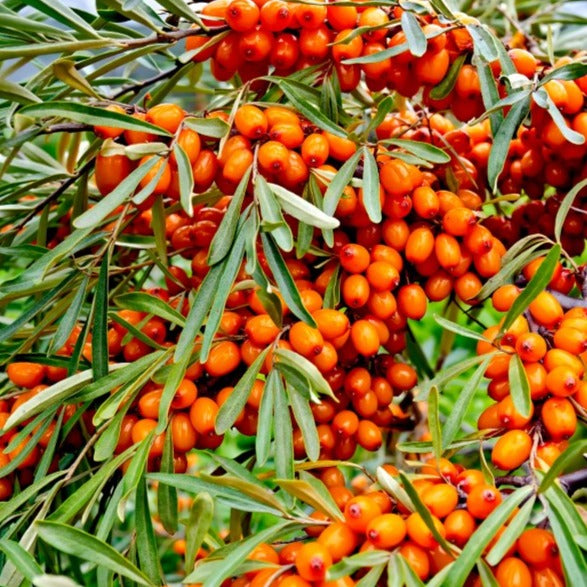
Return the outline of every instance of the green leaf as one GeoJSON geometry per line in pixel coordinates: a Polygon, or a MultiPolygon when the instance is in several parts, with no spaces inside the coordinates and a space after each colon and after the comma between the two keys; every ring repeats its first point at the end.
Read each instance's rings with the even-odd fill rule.
{"type": "Polygon", "coordinates": [[[191,9],[189,5],[183,0],[157,0],[157,3],[162,6],[172,14],[184,18],[189,21],[199,24],[201,24],[201,20],[198,16],[198,13],[191,9]]]}
{"type": "Polygon", "coordinates": [[[404,473],[400,471],[399,476],[404,489],[415,509],[422,519],[436,540],[443,548],[448,553],[452,553],[451,547],[439,532],[435,525],[429,509],[423,503],[417,491],[404,473]]]}
{"type": "Polygon", "coordinates": [[[280,205],[266,180],[259,174],[255,180],[255,197],[259,205],[259,209],[261,220],[261,228],[267,232],[271,232],[278,246],[283,250],[288,252],[293,249],[293,236],[290,228],[283,216],[280,205]]]}
{"type": "MultiPolygon", "coordinates": [[[[164,528],[171,535],[176,533],[178,528],[178,503],[177,492],[175,488],[169,485],[163,484],[157,488],[157,507],[158,513],[164,528]]],[[[174,449],[172,429],[171,427],[165,438],[164,448],[161,461],[160,472],[165,474],[174,473],[175,468],[174,463],[174,449]]]]}
{"type": "Polygon", "coordinates": [[[273,418],[275,430],[277,431],[274,441],[274,457],[276,473],[277,477],[283,479],[293,479],[294,473],[293,429],[287,399],[285,388],[281,377],[276,379],[276,386],[273,405],[274,409],[273,418]]]}
{"type": "Polygon", "coordinates": [[[529,417],[533,406],[531,398],[530,387],[526,372],[523,364],[518,354],[513,354],[510,360],[508,371],[508,376],[510,391],[515,409],[524,417],[529,417]]]}
{"type": "Polygon", "coordinates": [[[159,160],[157,157],[153,157],[130,173],[115,189],[100,200],[91,208],[76,218],[73,223],[76,228],[92,228],[96,226],[121,205],[132,195],[141,181],[153,168],[159,160]]]}
{"type": "Polygon", "coordinates": [[[312,461],[318,460],[320,453],[320,445],[318,433],[310,405],[308,400],[304,395],[288,382],[286,388],[290,405],[293,411],[294,417],[301,431],[307,456],[312,461]]]}
{"type": "Polygon", "coordinates": [[[266,356],[271,348],[269,345],[262,351],[240,379],[227,399],[219,409],[216,420],[215,429],[217,434],[223,434],[231,427],[244,407],[250,394],[251,390],[264,361],[266,356]]]}
{"type": "Polygon", "coordinates": [[[164,267],[168,266],[167,246],[165,210],[162,195],[157,194],[151,208],[152,214],[151,225],[155,242],[155,247],[160,264],[164,267]]]}
{"type": "Polygon", "coordinates": [[[106,376],[84,387],[83,392],[76,396],[77,401],[85,401],[97,398],[108,393],[117,387],[125,384],[140,377],[151,365],[158,364],[167,358],[167,352],[163,351],[155,351],[131,363],[121,363],[110,365],[111,372],[106,376]]]}
{"type": "Polygon", "coordinates": [[[395,145],[420,158],[431,163],[442,164],[446,163],[450,161],[450,156],[445,150],[430,144],[419,141],[405,139],[393,138],[382,141],[383,144],[395,145]]]}
{"type": "Polygon", "coordinates": [[[253,167],[249,167],[240,181],[215,235],[210,245],[208,257],[208,262],[211,267],[224,259],[229,253],[234,244],[242,206],[253,167]]]}
{"type": "Polygon", "coordinates": [[[499,584],[492,571],[488,564],[482,559],[479,559],[476,564],[477,569],[479,573],[479,577],[481,581],[482,587],[499,587],[499,584]]]}
{"type": "MultiPolygon", "coordinates": [[[[568,526],[575,541],[583,550],[587,550],[587,527],[583,518],[574,502],[558,484],[554,483],[543,493],[550,505],[558,511],[568,526]]],[[[538,471],[536,476],[540,479],[542,474],[538,471]]]]}
{"type": "Polygon", "coordinates": [[[76,12],[70,7],[57,0],[28,0],[28,6],[34,7],[37,10],[69,28],[71,28],[81,33],[89,34],[90,36],[100,38],[99,33],[76,12]]]}
{"type": "Polygon", "coordinates": [[[204,321],[213,302],[214,298],[218,293],[218,288],[224,267],[223,264],[217,264],[209,270],[197,291],[186,320],[185,325],[179,337],[173,359],[177,362],[190,355],[193,349],[194,341],[204,321]]]}
{"type": "Polygon", "coordinates": [[[124,483],[124,493],[117,507],[117,514],[120,521],[124,521],[125,517],[125,510],[127,502],[130,497],[136,490],[139,484],[144,477],[149,452],[154,439],[154,433],[152,430],[148,436],[139,443],[135,453],[126,471],[123,479],[124,483]]]}
{"type": "Polygon", "coordinates": [[[412,567],[404,557],[400,555],[400,563],[403,568],[403,572],[405,579],[406,587],[423,587],[424,583],[420,579],[412,567]]]}
{"type": "Polygon", "coordinates": [[[149,509],[146,481],[143,476],[137,487],[135,505],[135,517],[136,539],[138,558],[140,564],[140,568],[150,580],[152,584],[156,585],[160,584],[161,574],[156,538],[155,537],[151,515],[149,509]]]}
{"type": "Polygon", "coordinates": [[[147,313],[161,318],[179,326],[183,326],[185,322],[185,318],[177,311],[159,297],[143,292],[129,292],[116,296],[114,302],[118,307],[147,313]]]}
{"type": "Polygon", "coordinates": [[[557,502],[551,500],[548,490],[544,495],[548,501],[547,515],[561,556],[566,582],[567,585],[580,585],[587,576],[587,561],[577,542],[576,537],[573,533],[565,514],[558,506],[557,502]]]}
{"type": "Polygon", "coordinates": [[[342,138],[347,138],[346,133],[315,107],[312,102],[308,102],[300,93],[300,91],[293,82],[280,78],[278,84],[281,89],[292,104],[303,116],[315,124],[320,128],[342,138]]]}
{"type": "Polygon", "coordinates": [[[108,365],[109,359],[107,330],[108,332],[108,308],[109,286],[109,256],[107,253],[102,259],[98,280],[93,302],[92,346],[92,368],[94,381],[108,375],[108,365]]]}
{"type": "Polygon", "coordinates": [[[157,435],[161,433],[167,428],[168,420],[169,410],[175,394],[185,375],[191,355],[187,353],[179,362],[173,364],[167,374],[159,406],[158,423],[156,430],[157,435]]]}
{"type": "Polygon", "coordinates": [[[568,447],[555,461],[544,476],[538,488],[538,493],[541,493],[547,490],[564,471],[587,452],[587,440],[578,440],[571,443],[568,447]]]}
{"type": "Polygon", "coordinates": [[[196,556],[212,523],[214,514],[214,501],[209,493],[202,491],[195,498],[191,506],[185,532],[186,540],[185,567],[186,574],[192,573],[196,556]]]}
{"type": "Polygon", "coordinates": [[[273,421],[274,401],[279,385],[275,378],[281,377],[277,370],[273,369],[269,372],[266,380],[259,408],[257,432],[255,439],[255,452],[257,461],[260,466],[265,465],[269,456],[272,434],[273,436],[273,421]]]}
{"type": "Polygon", "coordinates": [[[482,341],[486,341],[488,340],[485,336],[470,329],[445,318],[439,315],[435,314],[433,317],[436,322],[445,329],[460,335],[466,338],[482,341]]]}
{"type": "Polygon", "coordinates": [[[28,552],[17,542],[4,538],[0,539],[0,549],[25,578],[32,582],[35,577],[43,574],[43,571],[32,555],[28,552]]]}
{"type": "Polygon", "coordinates": [[[332,389],[322,374],[314,364],[304,357],[293,351],[282,348],[276,348],[274,355],[278,365],[282,363],[300,373],[301,376],[307,380],[312,388],[318,394],[333,397],[332,389]]]}
{"type": "Polygon", "coordinates": [[[183,209],[189,217],[193,217],[193,209],[192,194],[194,185],[193,170],[187,155],[178,143],[174,143],[173,150],[177,164],[177,168],[179,183],[180,202],[183,209]]]}
{"type": "Polygon", "coordinates": [[[463,587],[471,571],[487,545],[493,538],[518,505],[530,497],[535,489],[529,485],[516,490],[505,499],[482,523],[473,534],[454,563],[451,569],[443,583],[443,587],[463,587]]]}
{"type": "Polygon", "coordinates": [[[540,81],[540,87],[544,86],[548,81],[555,80],[574,80],[587,75],[587,63],[575,61],[577,62],[568,63],[562,66],[552,68],[540,81]]]}
{"type": "Polygon", "coordinates": [[[490,354],[477,356],[461,361],[459,361],[453,365],[443,368],[433,379],[420,383],[417,389],[417,399],[420,401],[424,401],[433,385],[440,389],[443,385],[457,377],[472,367],[473,367],[487,359],[492,357],[494,353],[490,354]]]}
{"type": "Polygon", "coordinates": [[[337,307],[340,301],[340,296],[341,268],[340,264],[337,264],[327,285],[327,287],[324,296],[323,308],[332,309],[337,307]]]}
{"type": "Polygon", "coordinates": [[[510,143],[520,125],[527,116],[530,109],[530,99],[528,98],[514,104],[495,133],[492,147],[490,151],[487,170],[489,186],[495,191],[498,179],[503,169],[510,143]]]}
{"type": "Polygon", "coordinates": [[[71,283],[75,276],[75,273],[69,273],[56,287],[43,294],[29,310],[22,312],[19,317],[0,329],[0,342],[7,341],[16,333],[42,311],[47,309],[51,302],[65,290],[71,283]]]}
{"type": "Polygon", "coordinates": [[[216,295],[212,303],[208,316],[204,335],[200,352],[200,361],[204,362],[207,360],[220,324],[228,296],[232,288],[239,271],[241,267],[244,254],[245,240],[245,232],[242,227],[242,223],[246,221],[241,217],[241,224],[235,241],[224,264],[224,269],[219,284],[219,292],[223,292],[222,295],[216,295]]]}
{"type": "Polygon", "coordinates": [[[580,133],[572,129],[567,122],[567,121],[553,101],[549,94],[542,88],[533,93],[534,102],[541,107],[546,109],[565,139],[572,144],[581,145],[585,143],[585,137],[580,133]]]}
{"type": "Polygon", "coordinates": [[[18,113],[34,118],[43,118],[48,117],[63,118],[84,124],[110,126],[127,130],[141,131],[164,136],[171,136],[168,132],[162,128],[125,114],[75,102],[55,101],[23,107],[18,113]]]}
{"type": "Polygon", "coordinates": [[[386,564],[384,563],[372,567],[356,584],[357,587],[376,587],[378,584],[383,572],[386,568],[386,564]]]}
{"type": "Polygon", "coordinates": [[[45,542],[58,550],[107,568],[142,585],[151,585],[149,578],[138,569],[126,558],[111,546],[82,530],[56,522],[38,521],[36,524],[40,538],[45,542]]]}
{"type": "MultiPolygon", "coordinates": [[[[286,532],[290,532],[299,525],[294,522],[286,521],[282,521],[272,526],[254,534],[246,539],[238,543],[238,546],[230,550],[230,555],[222,560],[211,561],[210,567],[214,566],[211,574],[206,576],[206,587],[219,587],[225,579],[235,574],[235,572],[245,560],[255,547],[262,543],[271,543],[276,537],[286,532]]],[[[188,582],[201,581],[198,577],[199,573],[199,569],[197,568],[192,574],[186,577],[184,581],[188,582]]]]}
{"type": "Polygon", "coordinates": [[[183,120],[182,124],[187,127],[207,137],[216,138],[222,138],[227,135],[230,130],[230,125],[220,118],[217,117],[203,118],[188,117],[183,120]]]}
{"type": "MultiPolygon", "coordinates": [[[[218,503],[240,511],[266,513],[273,515],[279,515],[283,514],[283,508],[268,504],[267,495],[259,500],[260,492],[253,498],[249,497],[239,489],[232,487],[232,485],[224,486],[219,482],[220,477],[211,477],[204,479],[183,474],[168,474],[154,473],[148,475],[148,478],[165,484],[169,484],[183,491],[194,493],[206,492],[211,494],[218,503]]],[[[232,484],[236,478],[231,478],[232,484]]]]}
{"type": "Polygon", "coordinates": [[[426,51],[427,47],[427,39],[415,15],[411,12],[404,10],[401,15],[401,27],[406,37],[406,39],[410,53],[416,57],[422,57],[426,51]]]}
{"type": "Polygon", "coordinates": [[[92,85],[88,82],[86,78],[81,75],[75,66],[75,62],[69,59],[59,59],[52,64],[52,70],[55,77],[70,87],[96,99],[101,99],[101,98],[92,85]]]}
{"type": "Polygon", "coordinates": [[[393,96],[385,96],[377,103],[377,107],[374,115],[365,128],[363,135],[366,142],[371,132],[375,130],[385,119],[385,118],[393,109],[395,105],[395,100],[393,96]]]}
{"type": "Polygon", "coordinates": [[[563,226],[569,211],[573,205],[576,197],[587,184],[587,178],[585,178],[571,189],[565,196],[561,203],[556,215],[554,233],[557,243],[561,243],[561,237],[563,226]]]}
{"type": "Polygon", "coordinates": [[[86,370],[68,378],[58,382],[49,387],[44,389],[27,401],[19,406],[10,416],[4,426],[5,431],[9,429],[29,418],[41,412],[47,408],[57,406],[73,394],[85,384],[92,379],[92,374],[90,370],[86,370]]]}
{"type": "Polygon", "coordinates": [[[363,173],[363,203],[370,220],[375,223],[381,222],[382,215],[381,214],[380,187],[379,172],[376,160],[368,147],[364,146],[362,150],[363,152],[363,162],[364,166],[363,173]]]}
{"type": "Polygon", "coordinates": [[[41,103],[41,99],[25,87],[7,80],[3,79],[0,82],[0,98],[10,101],[13,101],[22,104],[41,103]]]}
{"type": "Polygon", "coordinates": [[[533,495],[521,508],[515,516],[508,524],[506,528],[485,558],[488,564],[495,566],[499,563],[516,541],[525,529],[531,516],[533,507],[536,499],[533,495]]]}
{"type": "Polygon", "coordinates": [[[50,516],[51,521],[68,523],[81,511],[84,506],[98,494],[106,483],[123,463],[130,458],[130,457],[137,448],[133,446],[99,468],[97,472],[66,499],[59,506],[50,516]]]}
{"type": "Polygon", "coordinates": [[[506,331],[513,323],[528,307],[535,298],[546,288],[552,277],[560,256],[561,250],[561,246],[557,243],[551,249],[540,266],[540,271],[537,271],[521,293],[514,301],[510,309],[507,313],[500,328],[500,334],[506,331]]]}
{"type": "Polygon", "coordinates": [[[470,407],[474,396],[479,387],[489,363],[493,357],[486,357],[467,381],[460,391],[457,399],[452,406],[448,417],[442,430],[442,448],[445,450],[450,446],[461,427],[462,422],[470,407]]]}
{"type": "MultiPolygon", "coordinates": [[[[496,80],[492,70],[490,64],[484,56],[480,54],[476,54],[473,62],[475,67],[477,68],[483,101],[486,111],[495,106],[495,104],[499,102],[500,98],[496,80]]],[[[492,133],[497,132],[504,118],[502,110],[495,110],[490,115],[492,133]]]]}
{"type": "Polygon", "coordinates": [[[344,190],[350,182],[363,153],[359,150],[345,162],[338,171],[328,186],[324,196],[323,205],[324,212],[329,216],[333,216],[344,190]]]}
{"type": "Polygon", "coordinates": [[[389,560],[387,567],[387,587],[403,587],[405,580],[403,570],[403,566],[400,559],[400,555],[396,552],[389,560]]]}
{"type": "Polygon", "coordinates": [[[88,292],[89,277],[87,274],[81,282],[68,310],[60,320],[59,325],[51,342],[49,347],[52,352],[55,349],[61,349],[65,344],[78,320],[82,307],[88,292]]]}
{"type": "Polygon", "coordinates": [[[439,395],[437,387],[433,387],[428,398],[428,408],[429,426],[432,438],[432,443],[434,451],[434,455],[437,460],[442,456],[442,431],[440,423],[439,406],[439,395]]]}
{"type": "Polygon", "coordinates": [[[388,551],[380,550],[370,550],[344,558],[329,568],[327,574],[327,581],[333,581],[353,574],[358,570],[365,568],[374,567],[387,564],[394,555],[388,551]]]}
{"type": "Polygon", "coordinates": [[[441,100],[449,96],[453,89],[461,69],[467,58],[467,53],[460,53],[454,60],[451,65],[448,72],[442,81],[431,90],[429,96],[434,100],[441,100]]]}
{"type": "Polygon", "coordinates": [[[408,494],[399,482],[382,467],[377,467],[377,481],[386,492],[394,498],[394,500],[400,503],[411,512],[415,511],[415,507],[411,499],[408,494]]]}
{"type": "Polygon", "coordinates": [[[327,214],[303,198],[277,184],[270,184],[270,186],[284,211],[300,221],[320,229],[333,229],[340,226],[339,220],[327,214]]]}
{"type": "Polygon", "coordinates": [[[317,326],[311,315],[303,304],[299,291],[279,250],[271,236],[265,233],[261,233],[261,238],[266,259],[281,294],[288,307],[295,316],[313,327],[317,326]]]}

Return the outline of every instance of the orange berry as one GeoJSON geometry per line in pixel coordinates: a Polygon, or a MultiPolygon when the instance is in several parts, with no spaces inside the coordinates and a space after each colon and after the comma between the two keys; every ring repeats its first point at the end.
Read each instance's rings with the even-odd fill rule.
{"type": "Polygon", "coordinates": [[[492,486],[485,484],[481,484],[472,488],[467,497],[467,509],[471,515],[478,519],[486,519],[491,513],[502,501],[502,496],[498,489],[492,486]]]}
{"type": "Polygon", "coordinates": [[[396,514],[389,513],[383,514],[371,520],[366,529],[366,537],[379,549],[384,549],[388,550],[394,548],[404,540],[407,532],[407,528],[403,518],[396,514]]]}
{"type": "Polygon", "coordinates": [[[298,551],[295,561],[295,567],[300,576],[308,581],[319,581],[324,579],[328,569],[332,564],[332,558],[327,548],[318,542],[305,543],[298,551]]]}
{"type": "Polygon", "coordinates": [[[494,465],[500,469],[507,471],[516,469],[522,465],[529,458],[532,446],[532,439],[529,434],[521,430],[510,430],[499,438],[492,451],[491,458],[494,465]]]}

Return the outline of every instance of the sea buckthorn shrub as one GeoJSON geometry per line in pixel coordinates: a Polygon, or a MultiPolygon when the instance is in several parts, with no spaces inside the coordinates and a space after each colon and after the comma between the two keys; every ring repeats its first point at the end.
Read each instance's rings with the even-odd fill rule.
{"type": "Polygon", "coordinates": [[[587,259],[585,251],[587,64],[585,53],[567,46],[576,33],[572,14],[548,3],[490,9],[474,1],[461,13],[449,3],[235,0],[190,3],[99,3],[93,13],[74,6],[12,3],[3,13],[0,159],[0,298],[3,310],[0,332],[0,584],[193,585],[212,587],[418,585],[575,586],[584,582],[586,534],[581,508],[587,412],[587,259]]]}

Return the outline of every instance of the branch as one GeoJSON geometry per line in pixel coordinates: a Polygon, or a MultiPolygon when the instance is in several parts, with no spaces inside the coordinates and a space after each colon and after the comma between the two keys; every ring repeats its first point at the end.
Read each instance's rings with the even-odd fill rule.
{"type": "Polygon", "coordinates": [[[175,66],[169,70],[160,73],[143,81],[128,85],[121,88],[121,89],[111,96],[111,100],[116,100],[125,94],[129,92],[136,94],[144,88],[164,79],[171,77],[187,64],[180,63],[179,61],[175,66]]]}
{"type": "Polygon", "coordinates": [[[572,297],[557,291],[552,290],[548,290],[551,295],[553,295],[565,310],[573,308],[583,308],[587,309],[587,299],[578,298],[572,297]]]}
{"type": "Polygon", "coordinates": [[[227,29],[227,27],[216,27],[212,30],[206,30],[199,28],[190,28],[169,32],[155,33],[147,37],[136,39],[132,39],[121,43],[122,47],[126,49],[138,48],[152,44],[163,43],[175,43],[190,36],[201,35],[213,36],[227,29]]]}

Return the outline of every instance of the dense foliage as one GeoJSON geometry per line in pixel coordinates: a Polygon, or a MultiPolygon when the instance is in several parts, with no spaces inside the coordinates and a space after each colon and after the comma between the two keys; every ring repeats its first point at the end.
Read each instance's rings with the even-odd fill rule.
{"type": "Polygon", "coordinates": [[[587,391],[587,58],[578,3],[360,0],[215,0],[207,3],[98,0],[93,14],[70,3],[5,0],[0,4],[0,108],[2,119],[0,167],[0,357],[6,373],[0,381],[0,586],[201,585],[205,587],[294,587],[451,586],[551,587],[583,585],[587,575],[585,510],[587,391]]]}

